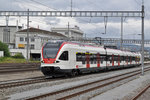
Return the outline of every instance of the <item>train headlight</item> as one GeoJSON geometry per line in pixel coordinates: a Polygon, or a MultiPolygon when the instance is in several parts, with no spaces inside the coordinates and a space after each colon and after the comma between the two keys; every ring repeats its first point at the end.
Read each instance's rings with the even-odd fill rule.
{"type": "Polygon", "coordinates": [[[59,63],[60,62],[56,60],[55,63],[59,63]]]}
{"type": "Polygon", "coordinates": [[[42,63],[44,63],[43,59],[41,62],[42,63]]]}

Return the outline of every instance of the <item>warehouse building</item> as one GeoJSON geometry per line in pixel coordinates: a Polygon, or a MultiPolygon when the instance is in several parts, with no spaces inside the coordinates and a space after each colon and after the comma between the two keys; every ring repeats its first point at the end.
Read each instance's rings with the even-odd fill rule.
{"type": "Polygon", "coordinates": [[[4,43],[8,44],[8,45],[10,49],[15,48],[15,41],[16,33],[17,31],[22,29],[22,27],[20,26],[7,26],[9,27],[4,26],[0,26],[0,41],[4,43]]]}

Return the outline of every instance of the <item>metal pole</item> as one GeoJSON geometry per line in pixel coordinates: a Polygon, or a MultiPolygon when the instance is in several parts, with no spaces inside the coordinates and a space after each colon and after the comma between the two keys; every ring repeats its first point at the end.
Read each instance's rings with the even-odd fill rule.
{"type": "Polygon", "coordinates": [[[71,38],[70,30],[70,26],[68,21],[68,37],[71,38]]]}
{"type": "Polygon", "coordinates": [[[27,63],[29,60],[29,10],[28,8],[27,17],[27,63]]]}
{"type": "Polygon", "coordinates": [[[144,73],[144,5],[142,5],[142,18],[141,16],[142,20],[142,44],[141,46],[142,50],[142,73],[141,74],[143,77],[144,73]]]}
{"type": "Polygon", "coordinates": [[[120,50],[124,49],[123,48],[123,17],[121,17],[121,37],[120,46],[120,50]]]}

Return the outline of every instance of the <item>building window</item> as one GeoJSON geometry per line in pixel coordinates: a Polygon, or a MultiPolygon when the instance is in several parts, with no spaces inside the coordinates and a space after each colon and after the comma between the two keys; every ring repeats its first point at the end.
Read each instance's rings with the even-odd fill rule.
{"type": "Polygon", "coordinates": [[[25,41],[27,41],[27,37],[26,36],[25,41]]]}
{"type": "Polygon", "coordinates": [[[65,32],[65,35],[68,35],[68,32],[65,32]]]}
{"type": "Polygon", "coordinates": [[[34,42],[36,40],[33,38],[31,38],[31,42],[34,42]]]}
{"type": "Polygon", "coordinates": [[[34,49],[34,44],[31,44],[30,49],[34,49]]]}
{"type": "Polygon", "coordinates": [[[22,37],[20,37],[20,41],[24,41],[24,38],[22,37]]]}

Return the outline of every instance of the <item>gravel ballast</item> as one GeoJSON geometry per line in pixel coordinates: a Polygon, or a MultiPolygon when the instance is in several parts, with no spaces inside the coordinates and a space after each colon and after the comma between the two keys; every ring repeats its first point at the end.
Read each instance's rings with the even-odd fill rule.
{"type": "MultiPolygon", "coordinates": [[[[71,78],[65,79],[54,81],[47,82],[43,83],[34,84],[25,86],[21,86],[8,89],[2,90],[1,90],[3,93],[3,97],[8,97],[10,99],[19,99],[29,97],[35,96],[40,94],[44,94],[52,91],[61,90],[61,89],[70,87],[75,86],[79,84],[81,84],[97,80],[98,79],[104,79],[108,77],[118,75],[122,73],[128,72],[129,71],[133,71],[137,69],[133,68],[131,69],[121,70],[106,72],[105,73],[93,74],[87,75],[80,77],[71,78]]],[[[94,97],[95,98],[98,96],[94,97]]],[[[139,67],[138,69],[140,69],[139,67]]],[[[93,100],[95,100],[94,98],[93,100]]],[[[105,100],[107,100],[106,98],[105,100]]]]}
{"type": "Polygon", "coordinates": [[[138,77],[138,78],[127,83],[119,86],[119,87],[114,88],[108,91],[94,97],[89,100],[131,100],[137,93],[138,95],[139,90],[140,92],[142,88],[143,89],[146,85],[150,84],[150,73],[147,73],[146,75],[138,77]]]}

